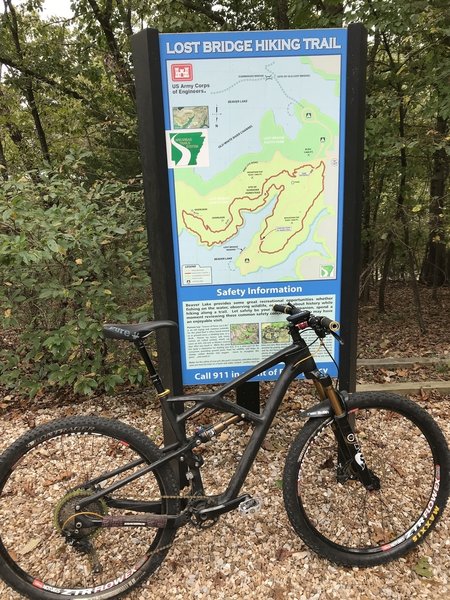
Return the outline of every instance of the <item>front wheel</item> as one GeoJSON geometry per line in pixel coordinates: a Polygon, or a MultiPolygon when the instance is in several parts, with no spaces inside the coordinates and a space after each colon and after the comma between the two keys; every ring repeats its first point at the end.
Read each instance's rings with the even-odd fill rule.
{"type": "Polygon", "coordinates": [[[401,396],[389,393],[355,393],[350,396],[348,402],[349,413],[354,417],[354,428],[367,466],[380,479],[380,490],[367,491],[358,479],[349,477],[341,483],[338,447],[333,430],[334,419],[330,417],[309,420],[293,442],[286,460],[283,482],[284,500],[287,513],[293,527],[306,544],[319,554],[336,563],[351,566],[370,566],[387,562],[401,556],[421,542],[435,526],[442,513],[449,494],[449,452],[444,436],[430,415],[417,405],[401,396]]]}
{"type": "Polygon", "coordinates": [[[161,458],[162,454],[144,434],[121,422],[89,416],[67,418],[38,427],[19,438],[0,458],[0,576],[22,595],[39,600],[54,600],[69,597],[85,597],[103,600],[122,596],[156,570],[166,555],[175,536],[175,528],[162,525],[155,527],[84,527],[76,530],[75,514],[82,512],[87,516],[111,521],[124,515],[132,522],[151,512],[155,517],[179,513],[179,489],[169,465],[161,466],[100,498],[93,497],[99,490],[120,481],[161,458]],[[80,511],[78,503],[92,497],[80,511]]]}

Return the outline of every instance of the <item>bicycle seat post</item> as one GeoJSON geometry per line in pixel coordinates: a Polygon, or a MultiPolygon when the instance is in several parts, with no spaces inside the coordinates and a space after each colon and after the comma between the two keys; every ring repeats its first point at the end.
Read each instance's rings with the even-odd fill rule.
{"type": "Polygon", "coordinates": [[[146,347],[142,339],[135,339],[134,343],[142,357],[149,373],[150,379],[156,390],[159,398],[162,398],[166,396],[170,393],[170,390],[164,388],[162,381],[159,374],[156,369],[150,357],[146,347]]]}

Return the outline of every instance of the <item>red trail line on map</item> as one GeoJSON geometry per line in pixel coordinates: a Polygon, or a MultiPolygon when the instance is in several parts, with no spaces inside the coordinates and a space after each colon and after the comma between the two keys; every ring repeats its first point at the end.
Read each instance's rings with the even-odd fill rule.
{"type": "MultiPolygon", "coordinates": [[[[276,178],[285,173],[290,177],[294,178],[299,170],[309,166],[313,171],[320,167],[324,170],[326,168],[322,160],[319,165],[316,167],[308,163],[301,165],[295,169],[291,173],[287,170],[283,170],[276,174],[271,176],[265,180],[262,186],[262,192],[256,197],[245,196],[234,198],[228,207],[228,211],[230,218],[225,226],[220,229],[213,229],[207,224],[201,216],[192,213],[185,210],[182,211],[182,216],[183,222],[187,230],[198,236],[201,242],[207,245],[208,247],[224,243],[235,236],[237,231],[243,223],[242,212],[253,212],[265,204],[265,202],[273,186],[277,190],[282,192],[278,196],[274,209],[270,216],[273,216],[276,206],[279,202],[279,198],[285,189],[284,185],[277,186],[274,182],[264,191],[266,184],[272,179],[276,178]],[[247,207],[238,209],[239,223],[235,225],[234,231],[227,237],[215,242],[209,242],[203,238],[200,232],[188,226],[186,222],[186,216],[201,222],[205,230],[210,232],[216,234],[226,231],[234,221],[232,211],[232,207],[234,203],[240,200],[247,200],[251,202],[257,201],[262,197],[261,202],[252,208],[247,207]]],[[[289,237],[285,245],[289,242],[290,239],[303,229],[305,218],[324,189],[324,175],[322,175],[322,189],[308,208],[302,220],[302,225],[300,229],[289,237]]],[[[267,222],[268,216],[265,220],[267,230],[267,222]]],[[[268,254],[274,252],[264,252],[268,254]]]]}
{"type": "Polygon", "coordinates": [[[313,168],[314,171],[322,166],[322,187],[319,193],[315,197],[305,213],[302,219],[301,223],[301,227],[294,232],[291,236],[289,236],[282,247],[272,251],[265,250],[261,249],[264,242],[270,234],[276,231],[276,229],[271,230],[268,234],[264,235],[268,228],[268,221],[274,214],[277,205],[279,201],[279,197],[277,200],[273,210],[271,214],[265,220],[265,229],[261,232],[260,237],[261,243],[260,241],[259,248],[260,252],[266,254],[274,254],[282,251],[293,237],[303,230],[304,226],[304,222],[315,203],[324,190],[324,184],[325,174],[324,176],[325,166],[322,161],[316,168],[313,168]]]}

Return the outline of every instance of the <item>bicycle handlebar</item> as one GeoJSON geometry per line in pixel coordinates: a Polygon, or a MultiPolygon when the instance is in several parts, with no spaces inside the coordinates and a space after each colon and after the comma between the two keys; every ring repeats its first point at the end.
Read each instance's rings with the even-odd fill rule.
{"type": "Polygon", "coordinates": [[[310,327],[319,334],[318,330],[324,330],[324,334],[327,333],[335,334],[340,328],[340,323],[325,316],[315,316],[309,311],[299,309],[290,303],[285,304],[287,305],[275,304],[272,311],[289,315],[287,318],[290,324],[295,325],[303,324],[310,327]]]}
{"type": "Polygon", "coordinates": [[[288,314],[293,314],[292,311],[293,307],[295,310],[295,307],[289,303],[286,305],[275,304],[273,307],[273,311],[288,314]]]}
{"type": "Polygon", "coordinates": [[[331,332],[335,332],[339,330],[340,326],[339,322],[328,318],[329,317],[323,316],[321,317],[317,317],[315,318],[319,320],[320,325],[331,332]]]}

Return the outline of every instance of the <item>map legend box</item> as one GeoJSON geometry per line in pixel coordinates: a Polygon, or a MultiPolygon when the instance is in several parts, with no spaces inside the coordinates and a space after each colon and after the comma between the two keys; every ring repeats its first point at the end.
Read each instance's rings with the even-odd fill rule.
{"type": "Polygon", "coordinates": [[[212,282],[212,269],[209,267],[203,267],[199,265],[182,265],[182,285],[210,285],[212,282]]]}

